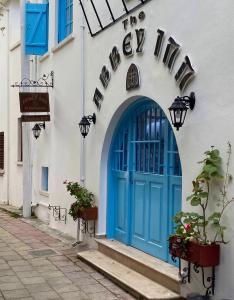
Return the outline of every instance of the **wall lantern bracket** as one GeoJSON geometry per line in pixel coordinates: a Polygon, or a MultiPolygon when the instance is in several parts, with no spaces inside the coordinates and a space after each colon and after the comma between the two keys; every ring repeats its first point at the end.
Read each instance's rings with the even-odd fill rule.
{"type": "Polygon", "coordinates": [[[32,129],[34,137],[36,138],[34,139],[38,139],[40,136],[42,127],[45,131],[45,122],[41,123],[36,123],[32,129]]]}
{"type": "Polygon", "coordinates": [[[48,75],[45,74],[40,78],[37,80],[32,80],[28,78],[24,78],[20,81],[22,82],[17,82],[14,84],[10,86],[14,88],[17,87],[20,89],[23,88],[54,88],[54,71],[51,71],[48,75]],[[50,77],[50,82],[49,80],[50,77]]]}
{"type": "Polygon", "coordinates": [[[170,115],[173,126],[178,130],[179,130],[179,128],[183,126],[186,116],[188,109],[194,110],[196,100],[195,93],[193,92],[191,92],[190,96],[177,97],[169,108],[170,115]]]}
{"type": "Polygon", "coordinates": [[[90,126],[91,123],[96,124],[96,116],[94,112],[93,115],[83,116],[79,124],[81,134],[83,137],[84,138],[88,135],[90,126]]]}

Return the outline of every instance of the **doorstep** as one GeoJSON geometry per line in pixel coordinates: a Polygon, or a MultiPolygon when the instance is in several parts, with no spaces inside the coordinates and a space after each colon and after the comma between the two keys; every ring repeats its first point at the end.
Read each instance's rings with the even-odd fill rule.
{"type": "Polygon", "coordinates": [[[96,240],[98,245],[98,250],[91,250],[80,252],[78,254],[78,258],[81,259],[95,268],[113,281],[121,287],[126,290],[134,296],[141,299],[185,299],[180,296],[180,285],[178,275],[178,269],[171,265],[157,259],[138,250],[115,241],[102,239],[100,240],[96,240]]]}

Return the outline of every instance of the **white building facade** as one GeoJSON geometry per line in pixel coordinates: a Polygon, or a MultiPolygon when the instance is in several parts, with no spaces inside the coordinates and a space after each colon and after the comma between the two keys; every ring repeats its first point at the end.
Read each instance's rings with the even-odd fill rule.
{"type": "MultiPolygon", "coordinates": [[[[23,187],[22,166],[19,162],[18,119],[20,115],[18,103],[18,90],[8,86],[20,80],[20,54],[20,33],[10,36],[11,26],[18,28],[20,12],[17,1],[10,1],[7,7],[13,13],[16,6],[18,15],[10,25],[5,25],[7,16],[11,17],[11,13],[4,12],[2,21],[8,30],[3,31],[0,59],[8,75],[1,80],[0,117],[0,132],[4,131],[5,144],[4,171],[0,171],[0,201],[20,207],[23,203],[23,194],[29,184],[31,188],[31,202],[37,217],[49,223],[51,227],[58,229],[75,237],[77,233],[77,224],[68,215],[66,222],[56,220],[48,206],[59,206],[68,210],[73,200],[66,191],[64,180],[79,181],[95,194],[98,209],[97,236],[110,239],[115,239],[172,264],[167,248],[168,235],[173,231],[172,217],[177,211],[190,209],[185,198],[192,193],[192,182],[201,168],[197,163],[203,157],[203,153],[214,144],[225,158],[227,141],[234,142],[231,128],[234,124],[233,111],[234,105],[232,100],[234,76],[231,63],[234,51],[232,20],[234,5],[231,0],[223,2],[216,0],[189,2],[185,0],[173,1],[112,1],[110,8],[105,1],[87,1],[69,1],[66,6],[67,22],[61,24],[61,1],[48,1],[48,49],[43,49],[43,55],[24,58],[30,60],[30,76],[33,80],[54,71],[54,88],[48,88],[50,101],[50,122],[46,122],[39,139],[35,140],[31,130],[33,123],[24,131],[25,137],[23,148],[30,147],[29,156],[25,158],[31,174],[23,187]],[[196,101],[195,108],[188,111],[184,124],[178,132],[172,125],[168,109],[177,96],[189,96],[191,92],[195,93],[196,101]],[[85,140],[81,136],[78,125],[83,115],[91,115],[96,114],[96,125],[91,124],[90,131],[85,140]]],[[[234,279],[232,264],[234,257],[234,227],[232,223],[233,207],[225,214],[225,222],[228,228],[226,238],[230,243],[221,247],[221,261],[216,270],[216,290],[215,299],[233,299],[234,289],[232,283],[234,279]]],[[[182,286],[182,295],[192,291],[204,291],[197,278],[190,285],[182,286]]],[[[229,191],[232,198],[234,189],[232,184],[229,191]]],[[[233,158],[230,173],[234,172],[233,158]]],[[[38,89],[34,91],[45,91],[48,89],[38,89]]]]}

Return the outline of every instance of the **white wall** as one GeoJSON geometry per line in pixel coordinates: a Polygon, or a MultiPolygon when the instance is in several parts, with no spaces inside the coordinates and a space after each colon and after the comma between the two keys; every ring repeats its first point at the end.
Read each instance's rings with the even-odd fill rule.
{"type": "MultiPolygon", "coordinates": [[[[146,14],[146,20],[138,24],[147,30],[143,56],[135,54],[130,58],[123,57],[122,42],[127,32],[132,31],[134,36],[133,42],[136,46],[135,30],[138,26],[125,31],[121,21],[94,38],[90,37],[86,27],[86,44],[85,103],[85,114],[97,113],[97,124],[91,127],[90,132],[86,140],[86,186],[95,194],[99,208],[98,232],[104,235],[106,231],[106,189],[107,183],[105,170],[110,139],[121,112],[136,96],[145,96],[156,101],[163,109],[168,117],[168,108],[174,99],[180,92],[175,82],[174,77],[185,56],[189,56],[196,71],[196,76],[184,94],[188,94],[193,90],[196,94],[196,106],[193,112],[189,112],[184,126],[180,131],[175,133],[180,153],[183,171],[183,209],[188,209],[185,199],[191,192],[191,182],[200,169],[197,162],[211,145],[216,145],[225,156],[227,140],[234,144],[234,137],[231,129],[234,125],[233,79],[232,65],[234,49],[232,23],[233,1],[203,0],[192,1],[178,0],[166,0],[162,1],[152,1],[143,7],[146,14]],[[162,53],[165,51],[167,39],[171,36],[182,46],[171,73],[162,63],[162,54],[158,61],[154,56],[158,27],[166,32],[166,38],[162,53]],[[99,76],[103,65],[107,65],[110,71],[109,55],[113,46],[117,46],[121,55],[121,63],[116,72],[112,72],[112,79],[106,91],[102,88],[99,76]],[[141,87],[136,91],[127,92],[125,86],[127,70],[132,62],[138,64],[141,75],[141,87]],[[92,100],[96,86],[104,93],[104,100],[99,113],[92,100]],[[103,152],[103,142],[106,147],[103,152]]],[[[74,39],[59,49],[53,49],[56,34],[54,1],[50,1],[50,51],[39,64],[39,76],[52,70],[55,72],[55,88],[50,91],[51,119],[39,140],[33,142],[33,179],[34,201],[40,205],[35,212],[45,220],[50,219],[50,225],[74,236],[76,232],[76,224],[69,218],[67,224],[55,221],[46,208],[49,203],[69,208],[72,200],[67,194],[62,183],[64,179],[79,180],[80,142],[81,138],[77,124],[80,120],[79,92],[80,88],[80,36],[79,31],[81,19],[81,12],[77,1],[74,1],[74,39]],[[41,166],[49,166],[49,193],[45,196],[40,193],[41,166]]],[[[226,214],[225,221],[230,227],[227,238],[231,242],[222,248],[221,262],[217,274],[216,299],[227,298],[232,299],[234,292],[233,282],[234,278],[232,267],[234,248],[234,227],[232,223],[233,207],[226,214]]],[[[230,187],[231,196],[234,192],[234,185],[230,187]]],[[[233,158],[230,169],[234,173],[233,158]]],[[[193,284],[188,289],[193,290],[193,284]]]]}

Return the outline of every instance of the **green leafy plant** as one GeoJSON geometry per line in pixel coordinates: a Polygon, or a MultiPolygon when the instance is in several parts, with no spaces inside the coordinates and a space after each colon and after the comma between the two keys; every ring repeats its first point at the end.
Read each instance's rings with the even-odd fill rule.
{"type": "Polygon", "coordinates": [[[72,216],[74,220],[77,220],[79,212],[82,211],[87,208],[94,207],[94,197],[93,193],[89,192],[85,187],[81,186],[78,182],[64,181],[64,183],[66,186],[66,188],[70,195],[75,197],[76,199],[77,200],[73,203],[72,203],[68,213],[72,216]]]}
{"type": "Polygon", "coordinates": [[[224,213],[229,205],[234,202],[234,198],[229,199],[227,191],[228,190],[228,186],[232,179],[232,176],[229,171],[231,152],[231,145],[228,141],[227,159],[225,171],[222,171],[222,161],[219,150],[212,146],[211,149],[205,152],[205,158],[199,162],[202,166],[201,172],[192,183],[193,185],[193,191],[191,195],[187,197],[187,200],[191,206],[200,208],[200,213],[192,212],[178,212],[173,219],[176,225],[176,235],[183,237],[185,239],[189,239],[204,244],[221,243],[225,243],[224,235],[226,227],[222,224],[222,220],[224,213]],[[214,193],[217,189],[218,193],[218,196],[216,200],[216,210],[210,215],[208,215],[208,209],[210,201],[214,201],[214,193]],[[208,232],[212,232],[210,237],[208,237],[208,232]]]}

